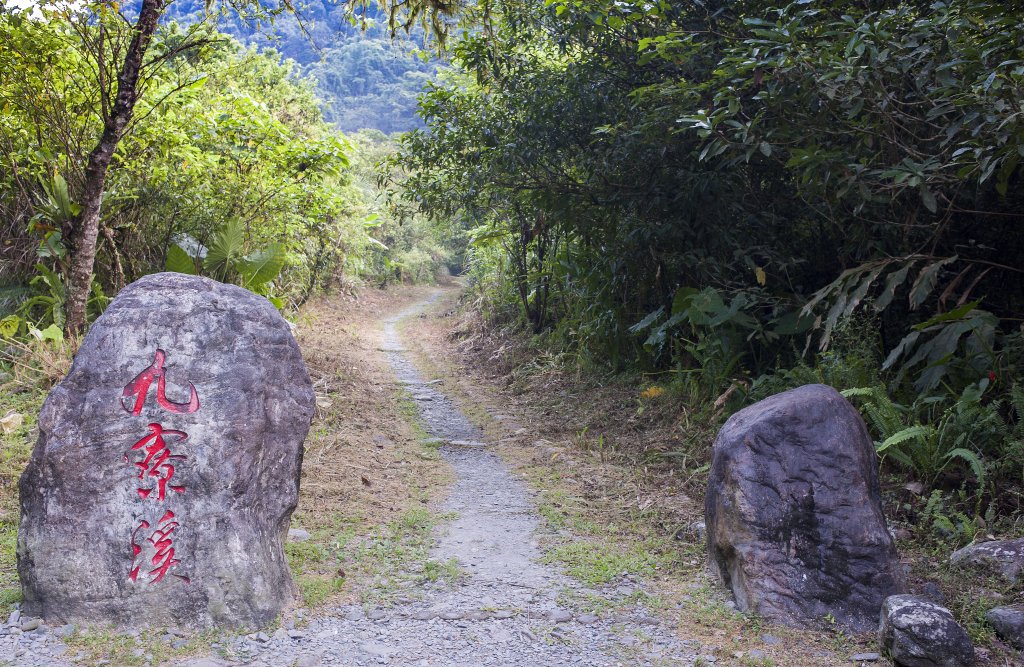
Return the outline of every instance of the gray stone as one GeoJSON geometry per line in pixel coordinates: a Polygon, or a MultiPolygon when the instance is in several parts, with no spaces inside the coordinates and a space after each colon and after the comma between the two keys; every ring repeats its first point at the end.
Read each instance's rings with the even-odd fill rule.
{"type": "Polygon", "coordinates": [[[884,651],[888,652],[896,664],[905,667],[966,667],[974,664],[975,657],[974,648],[968,635],[956,622],[949,610],[922,597],[910,595],[896,595],[886,598],[882,607],[879,631],[879,641],[884,651]]]}
{"type": "Polygon", "coordinates": [[[550,612],[548,616],[550,621],[557,623],[565,623],[571,621],[573,617],[572,613],[570,611],[563,609],[557,609],[550,612]]]}
{"type": "Polygon", "coordinates": [[[289,542],[303,542],[308,540],[311,536],[309,532],[301,528],[289,528],[287,537],[289,542]]]}
{"type": "Polygon", "coordinates": [[[849,659],[854,662],[872,662],[879,661],[881,657],[879,653],[875,652],[868,652],[862,653],[855,654],[849,659]]]}
{"type": "Polygon", "coordinates": [[[18,541],[18,567],[25,597],[24,610],[51,621],[199,627],[267,625],[293,598],[294,588],[281,542],[297,501],[302,445],[314,411],[314,396],[305,366],[287,323],[267,300],[241,288],[200,277],[163,273],[147,276],[125,288],[92,327],[82,343],[68,376],[51,392],[40,414],[38,442],[21,480],[21,520],[18,541]]]}
{"type": "Polygon", "coordinates": [[[360,644],[359,648],[362,652],[375,657],[389,657],[395,653],[394,649],[378,642],[369,641],[360,644]]]}
{"type": "Polygon", "coordinates": [[[992,626],[1000,637],[1018,649],[1024,650],[1024,605],[1016,604],[1007,606],[996,607],[986,613],[986,619],[992,626]]]}
{"type": "Polygon", "coordinates": [[[41,624],[41,620],[37,618],[33,619],[30,619],[21,624],[21,630],[24,632],[28,632],[37,629],[41,624]]]}
{"type": "Polygon", "coordinates": [[[583,625],[591,625],[597,622],[599,619],[596,615],[587,613],[588,614],[582,614],[577,617],[577,622],[583,625]]]}
{"type": "Polygon", "coordinates": [[[322,658],[319,654],[314,654],[310,655],[304,655],[298,658],[296,662],[296,667],[320,667],[322,658]]]}
{"type": "Polygon", "coordinates": [[[1016,584],[1024,570],[1024,538],[1010,540],[998,540],[972,544],[956,551],[950,557],[951,564],[958,566],[969,566],[978,567],[1001,576],[1008,584],[1016,584]]]}
{"type": "Polygon", "coordinates": [[[781,643],[781,639],[769,634],[765,634],[760,638],[765,644],[770,645],[776,645],[781,643]]]}
{"type": "Polygon", "coordinates": [[[512,641],[514,638],[511,632],[502,627],[492,628],[490,635],[490,640],[495,643],[502,644],[512,641]]]}
{"type": "Polygon", "coordinates": [[[710,567],[721,583],[731,589],[740,610],[749,611],[797,627],[832,617],[841,626],[858,632],[876,628],[878,610],[885,597],[902,590],[903,578],[894,543],[881,510],[876,451],[859,414],[836,390],[823,385],[808,385],[768,398],[733,415],[721,429],[714,444],[705,510],[710,567]]]}
{"type": "Polygon", "coordinates": [[[8,626],[14,626],[19,625],[21,616],[20,610],[16,609],[9,615],[7,623],[8,626]]]}
{"type": "Polygon", "coordinates": [[[196,658],[182,663],[181,667],[227,667],[230,663],[223,660],[208,658],[196,658]]]}

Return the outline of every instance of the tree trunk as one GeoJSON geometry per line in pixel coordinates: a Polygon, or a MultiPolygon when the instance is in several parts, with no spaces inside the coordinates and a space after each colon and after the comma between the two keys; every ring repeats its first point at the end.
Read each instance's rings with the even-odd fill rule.
{"type": "Polygon", "coordinates": [[[143,0],[132,41],[129,45],[118,74],[117,94],[114,103],[104,117],[104,128],[98,144],[89,154],[81,200],[81,212],[73,242],[73,254],[67,291],[67,328],[69,333],[79,333],[85,328],[87,299],[90,291],[96,254],[106,174],[115,151],[132,116],[138,97],[138,85],[145,55],[166,3],[165,0],[143,0]]]}

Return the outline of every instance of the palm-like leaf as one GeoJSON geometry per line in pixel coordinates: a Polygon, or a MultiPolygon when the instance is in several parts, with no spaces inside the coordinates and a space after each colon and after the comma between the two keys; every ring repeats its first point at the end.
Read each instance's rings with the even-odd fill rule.
{"type": "Polygon", "coordinates": [[[237,219],[231,219],[217,233],[212,244],[209,246],[207,255],[204,261],[204,268],[213,275],[222,279],[226,278],[231,271],[235,271],[235,265],[242,256],[244,236],[240,223],[237,219]]]}
{"type": "Polygon", "coordinates": [[[284,245],[279,243],[275,243],[262,250],[250,254],[237,263],[237,270],[242,275],[246,286],[251,288],[271,281],[279,274],[285,263],[287,255],[284,245]]]}
{"type": "Polygon", "coordinates": [[[165,269],[168,271],[191,275],[196,275],[195,261],[190,257],[186,251],[176,244],[172,244],[168,250],[165,265],[165,269]]]}

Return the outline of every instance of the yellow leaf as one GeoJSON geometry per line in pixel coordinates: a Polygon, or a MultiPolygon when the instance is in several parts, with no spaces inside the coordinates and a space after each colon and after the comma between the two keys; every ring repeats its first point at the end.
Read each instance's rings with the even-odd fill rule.
{"type": "Polygon", "coordinates": [[[763,287],[766,283],[766,273],[762,267],[755,267],[755,275],[757,283],[763,287]]]}
{"type": "Polygon", "coordinates": [[[663,394],[665,390],[661,387],[657,386],[653,386],[644,390],[640,393],[640,397],[650,399],[655,398],[663,394]]]}

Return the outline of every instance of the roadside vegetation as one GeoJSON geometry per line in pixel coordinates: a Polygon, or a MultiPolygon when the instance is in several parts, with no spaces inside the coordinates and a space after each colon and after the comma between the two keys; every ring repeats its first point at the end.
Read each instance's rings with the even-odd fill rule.
{"type": "Polygon", "coordinates": [[[697,471],[707,462],[708,429],[745,404],[808,382],[825,382],[843,391],[865,414],[891,485],[893,518],[912,527],[921,544],[951,549],[983,535],[1019,533],[1024,489],[1024,246],[1020,245],[1024,83],[1021,10],[983,1],[849,3],[752,1],[665,4],[550,1],[541,6],[512,1],[492,3],[486,30],[465,34],[450,47],[459,75],[435,84],[420,102],[426,126],[404,136],[392,161],[408,171],[403,197],[468,234],[468,295],[480,325],[465,335],[523,335],[529,339],[514,372],[582,369],[596,377],[632,376],[639,384],[638,401],[683,406],[698,436],[653,456],[687,461],[697,471]]]}

